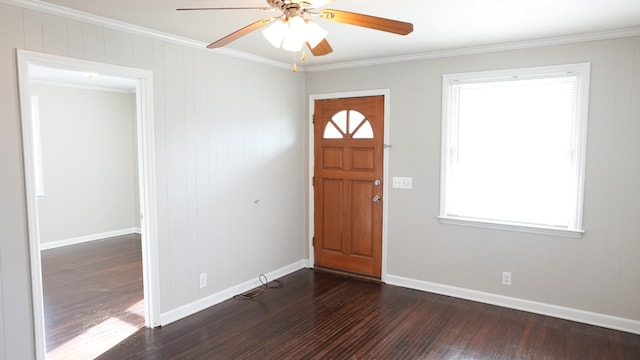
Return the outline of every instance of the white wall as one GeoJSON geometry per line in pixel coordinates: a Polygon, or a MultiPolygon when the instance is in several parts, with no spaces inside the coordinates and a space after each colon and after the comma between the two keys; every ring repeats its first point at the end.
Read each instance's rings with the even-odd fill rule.
{"type": "Polygon", "coordinates": [[[5,345],[4,314],[3,294],[2,277],[2,258],[0,258],[0,309],[3,311],[0,311],[0,324],[4,325],[0,327],[0,357],[4,359],[5,351],[5,345]]]}
{"type": "Polygon", "coordinates": [[[40,121],[45,197],[38,199],[38,212],[40,240],[42,244],[65,241],[118,231],[129,231],[140,227],[139,220],[136,173],[137,144],[135,136],[136,120],[136,106],[135,93],[90,89],[68,86],[59,86],[32,82],[31,93],[39,97],[40,121]]]}
{"type": "Polygon", "coordinates": [[[208,50],[192,48],[0,3],[0,107],[3,112],[0,121],[0,264],[3,308],[4,348],[0,350],[1,359],[28,359],[33,357],[34,349],[24,182],[16,62],[16,48],[153,70],[156,140],[161,312],[166,313],[232,286],[306,258],[305,247],[304,152],[303,77],[288,70],[228,57],[208,50]],[[202,272],[209,272],[209,286],[199,290],[197,275],[202,272]]]}
{"type": "Polygon", "coordinates": [[[640,36],[614,40],[409,62],[397,64],[308,73],[306,77],[307,94],[315,94],[370,89],[389,88],[391,93],[389,176],[413,176],[413,190],[391,190],[386,199],[388,206],[388,272],[391,276],[533,301],[629,319],[640,325],[640,238],[637,227],[640,220],[640,92],[640,36]],[[580,62],[592,62],[584,220],[585,232],[584,238],[574,239],[440,224],[437,220],[439,201],[442,74],[580,62]],[[513,272],[513,286],[501,286],[502,270],[513,272]]]}

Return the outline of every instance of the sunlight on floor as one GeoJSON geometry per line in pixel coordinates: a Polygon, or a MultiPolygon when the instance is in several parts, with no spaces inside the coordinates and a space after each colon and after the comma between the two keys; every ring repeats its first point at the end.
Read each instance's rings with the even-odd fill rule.
{"type": "MultiPolygon", "coordinates": [[[[47,353],[47,360],[83,360],[94,359],[113,347],[136,332],[139,328],[117,318],[112,317],[91,328],[82,334],[47,353]]],[[[128,308],[125,312],[138,315],[144,317],[144,302],[143,300],[128,308]]]]}
{"type": "Polygon", "coordinates": [[[144,300],[142,300],[127,308],[126,313],[133,314],[137,315],[143,319],[145,318],[144,300]]]}

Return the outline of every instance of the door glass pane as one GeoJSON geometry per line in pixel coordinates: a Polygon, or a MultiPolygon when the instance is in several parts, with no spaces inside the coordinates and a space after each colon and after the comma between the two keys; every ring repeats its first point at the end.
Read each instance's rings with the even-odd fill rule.
{"type": "Polygon", "coordinates": [[[365,118],[365,116],[361,113],[357,111],[353,110],[349,110],[349,134],[353,134],[354,132],[360,124],[365,118]]]}
{"type": "Polygon", "coordinates": [[[355,139],[373,139],[374,137],[372,126],[368,120],[365,120],[365,121],[352,137],[355,139]]]}
{"type": "Polygon", "coordinates": [[[333,115],[332,120],[338,127],[342,132],[343,133],[348,133],[347,130],[347,110],[343,110],[333,115]]]}
{"type": "Polygon", "coordinates": [[[338,130],[332,122],[328,122],[325,128],[323,138],[328,139],[342,139],[343,137],[342,133],[338,130]]]}

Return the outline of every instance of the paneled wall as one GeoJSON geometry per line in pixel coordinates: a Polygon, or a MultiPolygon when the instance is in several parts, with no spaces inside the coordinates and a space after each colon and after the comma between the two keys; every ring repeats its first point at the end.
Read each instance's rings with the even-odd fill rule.
{"type": "Polygon", "coordinates": [[[4,312],[4,308],[3,299],[4,299],[2,279],[2,259],[0,256],[0,326],[0,341],[0,358],[5,359],[5,331],[4,312]]]}
{"type": "Polygon", "coordinates": [[[639,329],[640,319],[640,197],[640,66],[640,36],[613,40],[408,62],[404,63],[308,73],[306,80],[306,93],[313,94],[384,88],[390,89],[391,99],[389,166],[390,176],[413,176],[413,190],[391,190],[386,196],[388,207],[388,272],[390,277],[409,279],[417,283],[443,285],[470,292],[477,291],[628,319],[639,329]],[[577,239],[440,224],[436,218],[439,213],[442,74],[580,62],[592,62],[584,217],[585,236],[577,239]],[[514,283],[509,287],[501,285],[501,271],[512,271],[514,283]]]}
{"type": "Polygon", "coordinates": [[[0,133],[0,231],[1,285],[4,336],[0,359],[28,359],[33,357],[33,337],[24,180],[16,60],[16,49],[23,49],[107,63],[153,70],[154,111],[156,128],[157,186],[159,223],[160,297],[161,312],[166,313],[232,286],[255,278],[259,275],[305,259],[305,218],[303,108],[303,77],[288,70],[229,57],[203,49],[194,48],[50,15],[27,9],[0,3],[0,133]],[[203,289],[198,288],[198,273],[208,272],[209,285],[203,289]]]}

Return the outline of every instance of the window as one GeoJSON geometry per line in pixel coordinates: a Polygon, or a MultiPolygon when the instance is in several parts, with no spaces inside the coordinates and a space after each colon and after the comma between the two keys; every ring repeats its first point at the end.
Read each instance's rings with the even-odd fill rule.
{"type": "Polygon", "coordinates": [[[590,64],[573,64],[568,65],[460,74],[443,75],[443,118],[440,221],[446,223],[571,236],[582,236],[582,208],[590,64]]]}

